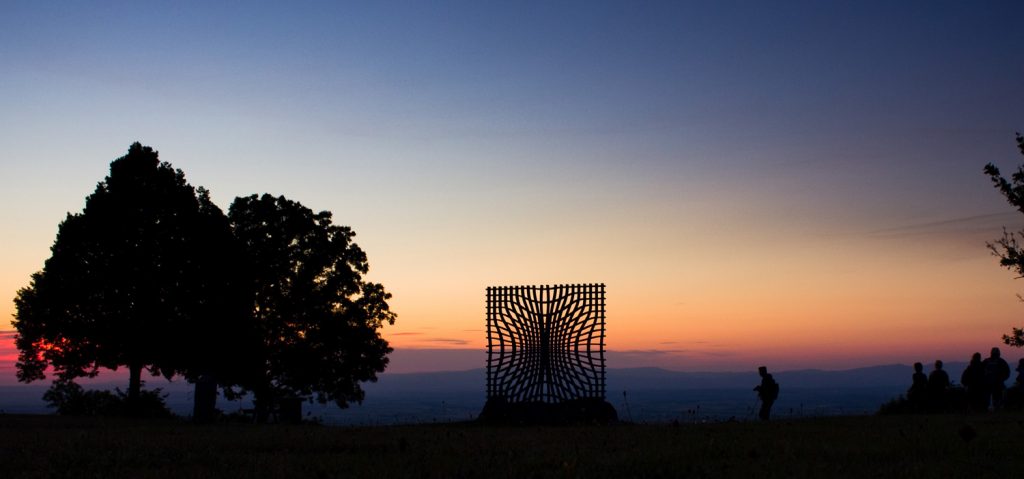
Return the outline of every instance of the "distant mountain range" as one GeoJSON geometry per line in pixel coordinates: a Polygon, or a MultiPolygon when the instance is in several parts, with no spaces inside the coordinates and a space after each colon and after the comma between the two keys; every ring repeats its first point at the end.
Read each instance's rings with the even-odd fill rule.
{"type": "MultiPolygon", "coordinates": [[[[623,419],[646,422],[720,420],[733,418],[748,419],[753,415],[756,396],[751,389],[761,381],[756,372],[681,372],[652,367],[640,368],[608,369],[606,395],[623,419]]],[[[363,424],[457,420],[475,417],[485,401],[486,372],[483,368],[463,371],[398,374],[384,374],[377,383],[365,385],[367,398],[363,405],[340,411],[326,411],[323,416],[327,422],[363,424]]],[[[812,369],[777,372],[773,374],[783,390],[774,410],[781,417],[794,417],[845,414],[872,414],[885,402],[906,392],[911,382],[912,366],[893,364],[834,371],[812,369]]],[[[966,363],[950,363],[945,366],[952,379],[958,380],[966,363]]]]}
{"type": "MultiPolygon", "coordinates": [[[[607,388],[609,392],[636,390],[685,390],[751,388],[761,380],[756,372],[682,372],[651,367],[643,368],[607,369],[607,388]]],[[[893,388],[904,391],[911,384],[912,367],[908,365],[893,364],[834,371],[811,369],[777,372],[772,375],[785,388],[893,388]]],[[[484,391],[486,376],[484,368],[463,371],[395,374],[384,374],[377,383],[365,385],[368,392],[394,393],[418,391],[431,392],[454,391],[484,391]]],[[[957,380],[967,363],[948,363],[945,368],[952,379],[957,380]]]]}
{"type": "MultiPolygon", "coordinates": [[[[756,398],[752,389],[760,380],[756,372],[682,372],[651,368],[607,369],[607,398],[618,410],[621,418],[639,421],[655,421],[739,418],[749,417],[756,398]]],[[[479,412],[485,400],[486,372],[483,368],[461,371],[382,374],[378,382],[365,384],[366,401],[346,409],[309,403],[305,408],[308,414],[334,424],[384,424],[472,419],[479,412]]],[[[808,369],[772,373],[782,388],[776,410],[782,415],[870,414],[877,410],[880,404],[905,392],[911,383],[912,368],[908,365],[893,364],[835,371],[808,369]]],[[[0,386],[0,412],[17,413],[49,413],[41,397],[49,384],[37,383],[29,385],[0,386]]],[[[167,382],[155,378],[148,381],[147,388],[161,388],[168,394],[167,403],[177,414],[188,415],[191,411],[192,385],[182,381],[167,382]]],[[[958,380],[966,363],[950,363],[945,367],[954,381],[958,380]]],[[[84,386],[91,389],[124,388],[125,384],[94,381],[84,386]]],[[[247,406],[247,401],[231,402],[220,400],[219,407],[227,412],[247,406]]]]}

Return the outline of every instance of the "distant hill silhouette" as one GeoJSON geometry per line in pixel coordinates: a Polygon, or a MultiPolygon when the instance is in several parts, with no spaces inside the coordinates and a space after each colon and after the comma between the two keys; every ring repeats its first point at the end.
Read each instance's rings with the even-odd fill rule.
{"type": "MultiPolygon", "coordinates": [[[[651,367],[607,370],[607,399],[617,408],[622,419],[641,421],[670,421],[681,417],[684,411],[700,407],[699,416],[712,419],[747,418],[755,396],[751,389],[759,380],[756,370],[745,372],[680,372],[651,367]],[[623,391],[627,393],[631,410],[626,412],[623,391]]],[[[377,382],[366,384],[367,397],[363,404],[346,409],[308,405],[309,412],[333,424],[389,424],[473,419],[485,401],[486,370],[481,368],[461,371],[414,373],[384,373],[377,382]]],[[[911,381],[912,366],[892,364],[835,371],[809,369],[772,373],[783,388],[776,408],[782,417],[840,414],[872,414],[883,403],[907,391],[911,381]]],[[[48,413],[41,397],[48,384],[0,386],[0,411],[11,413],[48,413]]],[[[189,415],[193,386],[180,381],[169,383],[157,378],[149,378],[146,388],[161,388],[170,395],[167,404],[178,414],[189,415]]],[[[94,380],[84,385],[88,388],[109,389],[123,385],[118,377],[110,381],[94,380]]],[[[958,382],[966,363],[945,363],[951,378],[958,382]]],[[[245,402],[227,402],[221,399],[217,406],[227,412],[250,406],[245,402]]]]}
{"type": "MultiPolygon", "coordinates": [[[[682,372],[653,367],[641,368],[607,369],[608,396],[631,390],[682,390],[751,388],[759,382],[756,371],[744,372],[682,372]]],[[[893,364],[834,371],[811,369],[778,372],[773,375],[783,388],[894,388],[902,393],[909,386],[912,369],[910,365],[893,364]]],[[[367,391],[386,393],[409,391],[443,392],[448,391],[479,391],[483,394],[485,370],[481,368],[462,371],[394,374],[383,374],[377,383],[367,385],[367,391]]],[[[967,363],[947,362],[945,368],[954,380],[958,380],[967,363]]]]}

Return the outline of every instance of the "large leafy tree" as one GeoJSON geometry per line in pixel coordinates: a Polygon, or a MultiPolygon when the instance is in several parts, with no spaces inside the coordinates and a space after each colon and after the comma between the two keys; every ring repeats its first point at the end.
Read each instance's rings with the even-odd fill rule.
{"type": "Polygon", "coordinates": [[[253,366],[261,377],[255,389],[257,403],[266,405],[286,396],[313,396],[321,403],[334,402],[342,408],[365,397],[360,382],[376,380],[376,375],[386,367],[391,348],[378,332],[384,323],[394,324],[395,316],[386,302],[392,296],[379,284],[363,281],[363,275],[369,270],[366,255],[353,240],[355,233],[348,227],[332,224],[332,214],[326,211],[316,213],[299,203],[280,197],[254,195],[234,200],[228,214],[235,236],[248,256],[248,276],[252,282],[252,311],[262,339],[262,354],[253,366]]]}
{"type": "MultiPolygon", "coordinates": [[[[999,258],[1002,266],[1016,273],[1020,277],[1024,277],[1024,247],[1021,243],[1024,239],[1024,230],[1016,232],[1009,232],[1004,229],[1003,237],[988,244],[989,249],[999,258]]],[[[989,162],[984,169],[984,173],[989,176],[997,190],[1006,198],[1007,202],[1019,211],[1024,214],[1024,165],[1019,165],[1016,171],[1011,175],[1009,180],[1002,176],[999,169],[989,162]]],[[[1010,335],[1003,335],[1004,342],[1010,346],[1019,347],[1024,347],[1024,328],[1013,327],[1010,335]]],[[[1016,136],[1017,146],[1023,156],[1024,154],[1024,137],[1019,132],[1016,136]]]]}
{"type": "Polygon", "coordinates": [[[63,382],[97,375],[101,368],[129,368],[129,400],[139,397],[142,369],[169,378],[178,372],[194,377],[203,374],[219,375],[222,383],[241,383],[236,373],[249,353],[239,350],[254,342],[246,301],[247,285],[235,275],[241,266],[225,214],[211,202],[207,190],[193,188],[185,179],[183,172],[160,160],[155,150],[134,142],[126,155],[110,163],[110,173],[87,198],[83,212],[66,215],[42,271],[33,274],[30,285],[18,292],[16,299],[16,344],[19,350],[17,377],[24,382],[42,379],[49,366],[63,382]]]}

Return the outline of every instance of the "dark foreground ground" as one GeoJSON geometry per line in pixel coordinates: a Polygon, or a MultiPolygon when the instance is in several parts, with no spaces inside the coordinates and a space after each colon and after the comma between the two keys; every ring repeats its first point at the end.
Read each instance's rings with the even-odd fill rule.
{"type": "Polygon", "coordinates": [[[0,416],[0,478],[40,477],[183,478],[196,477],[519,477],[1002,477],[1024,477],[1024,414],[996,414],[979,416],[836,417],[761,423],[626,425],[583,427],[498,427],[469,424],[422,425],[361,428],[225,424],[198,426],[174,421],[158,422],[64,418],[53,416],[0,416]]]}

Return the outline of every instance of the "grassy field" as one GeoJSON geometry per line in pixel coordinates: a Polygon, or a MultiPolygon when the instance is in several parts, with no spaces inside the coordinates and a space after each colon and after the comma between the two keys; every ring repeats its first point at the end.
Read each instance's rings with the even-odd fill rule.
{"type": "Polygon", "coordinates": [[[989,477],[1021,477],[1024,466],[1024,414],[995,414],[974,416],[839,417],[765,423],[668,424],[577,427],[499,427],[474,424],[448,424],[360,428],[226,424],[199,426],[174,421],[154,422],[65,418],[53,416],[0,416],[0,478],[40,477],[167,478],[212,477],[517,477],[989,477]]]}

